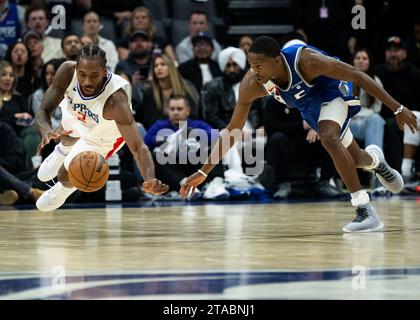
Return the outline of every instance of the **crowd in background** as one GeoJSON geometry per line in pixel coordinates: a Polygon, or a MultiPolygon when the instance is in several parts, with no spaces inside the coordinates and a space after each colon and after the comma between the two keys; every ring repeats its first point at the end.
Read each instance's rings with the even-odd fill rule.
{"type": "MultiPolygon", "coordinates": [[[[53,81],[57,70],[63,62],[75,60],[79,49],[85,44],[94,43],[106,51],[108,68],[131,83],[133,92],[132,99],[133,114],[143,138],[155,160],[156,176],[170,186],[170,191],[159,198],[163,200],[179,200],[178,191],[185,178],[198,169],[201,165],[179,161],[185,152],[208,152],[217,136],[211,129],[223,129],[229,124],[238,97],[240,81],[249,68],[246,57],[254,36],[243,35],[235,46],[225,45],[209,32],[210,17],[203,11],[191,11],[189,15],[188,35],[178,43],[170,43],[149,9],[139,1],[122,1],[117,12],[113,2],[89,0],[63,1],[0,1],[0,204],[35,201],[46,187],[37,180],[36,171],[42,161],[54,148],[54,141],[38,155],[37,148],[41,138],[34,125],[34,118],[40,107],[43,95],[53,81]],[[51,36],[51,6],[58,3],[66,7],[66,28],[61,38],[51,36]],[[183,139],[183,130],[189,131],[199,128],[207,133],[208,141],[206,145],[194,139],[183,139]],[[160,163],[159,158],[163,156],[175,159],[172,163],[160,163]],[[109,39],[103,34],[104,28],[115,37],[109,39]]],[[[310,193],[327,197],[337,197],[343,194],[343,186],[326,151],[321,146],[317,133],[305,123],[296,109],[290,109],[270,96],[253,102],[242,139],[223,159],[207,179],[208,183],[190,198],[218,200],[247,198],[264,194],[277,199],[284,199],[300,193],[306,196],[310,193]],[[248,175],[246,170],[249,165],[242,157],[247,147],[265,155],[258,174],[248,175]]],[[[400,102],[415,111],[420,120],[420,19],[413,18],[410,37],[397,30],[388,32],[387,37],[375,37],[376,43],[369,43],[367,34],[348,29],[335,33],[337,37],[329,36],[329,28],[345,25],[351,8],[344,5],[329,5],[327,18],[319,16],[317,1],[298,1],[290,2],[290,11],[295,31],[277,39],[283,45],[290,40],[299,39],[347,62],[366,73],[400,102]],[[375,60],[384,61],[375,66],[375,60]]],[[[417,185],[417,148],[420,144],[420,134],[398,129],[394,116],[388,108],[361,88],[354,87],[354,94],[360,98],[362,110],[351,122],[351,131],[361,146],[375,144],[383,149],[388,163],[402,173],[406,183],[405,193],[414,193],[417,185]]],[[[134,177],[132,186],[123,186],[126,190],[139,186],[142,179],[127,148],[123,148],[119,153],[122,171],[134,177]]],[[[364,184],[373,190],[382,192],[370,172],[360,172],[364,184]]],[[[60,128],[61,115],[59,107],[51,118],[53,128],[60,128]]],[[[343,1],[353,5],[364,1],[343,1]]]]}

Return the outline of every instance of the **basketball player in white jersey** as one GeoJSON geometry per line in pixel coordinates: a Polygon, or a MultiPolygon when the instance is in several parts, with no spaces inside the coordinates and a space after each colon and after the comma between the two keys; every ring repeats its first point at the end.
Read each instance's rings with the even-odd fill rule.
{"type": "Polygon", "coordinates": [[[42,211],[51,211],[59,208],[76,189],[69,180],[67,172],[71,160],[78,154],[84,151],[95,151],[107,159],[119,150],[126,142],[144,179],[142,187],[145,192],[153,194],[162,194],[168,190],[168,186],[155,179],[154,164],[148,148],[144,143],[140,135],[132,114],[131,99],[131,85],[125,80],[106,68],[106,53],[96,45],[86,45],[79,50],[76,62],[71,61],[63,63],[58,70],[52,84],[45,93],[39,111],[36,116],[36,124],[42,135],[42,141],[39,147],[39,151],[53,139],[61,138],[61,142],[56,146],[54,151],[45,159],[38,171],[38,178],[42,181],[46,182],[57,176],[59,182],[41,196],[36,203],[37,208],[42,211]],[[52,131],[50,117],[58,105],[62,110],[62,129],[52,131]]]}

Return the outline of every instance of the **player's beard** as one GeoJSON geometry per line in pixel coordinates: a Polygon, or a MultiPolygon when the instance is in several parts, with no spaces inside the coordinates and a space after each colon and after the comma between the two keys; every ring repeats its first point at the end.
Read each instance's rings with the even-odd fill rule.
{"type": "Polygon", "coordinates": [[[228,73],[224,73],[223,78],[225,82],[231,85],[233,85],[241,81],[245,74],[245,72],[246,71],[242,70],[238,73],[232,72],[228,73]]]}

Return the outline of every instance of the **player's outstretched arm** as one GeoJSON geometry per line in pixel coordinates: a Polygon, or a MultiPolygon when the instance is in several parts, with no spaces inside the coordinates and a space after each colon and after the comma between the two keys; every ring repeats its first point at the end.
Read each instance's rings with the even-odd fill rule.
{"type": "Polygon", "coordinates": [[[168,186],[155,178],[155,168],[151,154],[148,148],[144,143],[130,109],[127,94],[121,89],[111,95],[106,102],[103,113],[104,118],[106,119],[115,121],[121,134],[128,146],[144,179],[142,187],[145,192],[158,195],[167,192],[169,188],[168,186]]]}
{"type": "Polygon", "coordinates": [[[193,174],[188,178],[181,188],[180,192],[181,198],[187,198],[195,189],[199,185],[204,182],[209,172],[214,168],[233,145],[241,136],[242,130],[249,113],[252,102],[257,98],[267,95],[266,91],[255,81],[254,77],[249,70],[240,84],[239,96],[231,119],[227,127],[221,131],[220,135],[207,160],[200,170],[200,171],[193,174]]]}
{"type": "Polygon", "coordinates": [[[41,102],[40,108],[35,117],[35,125],[40,132],[42,137],[42,140],[38,148],[38,152],[53,139],[59,138],[61,136],[71,133],[71,131],[59,130],[52,130],[51,125],[51,115],[63,99],[66,89],[70,85],[75,69],[75,62],[64,62],[58,69],[53,82],[47,90],[44,95],[41,102]]]}
{"type": "Polygon", "coordinates": [[[319,76],[324,75],[339,80],[350,81],[362,88],[368,93],[381,101],[396,114],[396,118],[398,125],[401,130],[404,128],[404,124],[408,125],[408,126],[414,134],[417,129],[417,125],[416,116],[408,108],[404,107],[385,91],[382,87],[377,84],[375,80],[362,71],[348,64],[327,56],[318,53],[310,49],[306,49],[302,51],[299,63],[300,70],[308,81],[310,81],[319,76]]]}

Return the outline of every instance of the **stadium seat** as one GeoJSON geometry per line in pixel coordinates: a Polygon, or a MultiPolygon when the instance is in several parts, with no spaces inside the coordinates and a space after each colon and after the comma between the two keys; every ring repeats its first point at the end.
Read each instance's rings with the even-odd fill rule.
{"type": "Polygon", "coordinates": [[[213,0],[202,1],[184,0],[178,0],[176,1],[171,1],[172,5],[173,19],[180,20],[184,20],[189,19],[189,12],[193,10],[206,11],[210,19],[218,16],[216,8],[215,1],[213,0]]]}
{"type": "MultiPolygon", "coordinates": [[[[115,26],[114,22],[110,19],[103,17],[101,17],[101,22],[103,26],[102,30],[100,31],[100,35],[105,38],[115,42],[116,38],[116,33],[115,26]]],[[[83,24],[82,19],[75,19],[73,20],[72,21],[72,32],[80,36],[83,35],[83,24]]]]}
{"type": "MultiPolygon", "coordinates": [[[[144,6],[148,8],[151,12],[155,20],[157,20],[168,19],[169,17],[168,9],[165,0],[144,0],[144,6]]],[[[172,2],[177,2],[175,1],[174,1],[172,2]]]]}
{"type": "MultiPolygon", "coordinates": [[[[188,24],[188,20],[173,20],[172,23],[171,30],[172,42],[175,46],[184,38],[189,35],[188,24]]],[[[210,22],[209,25],[209,32],[214,38],[215,36],[215,31],[214,26],[212,22],[210,22]]]]}

